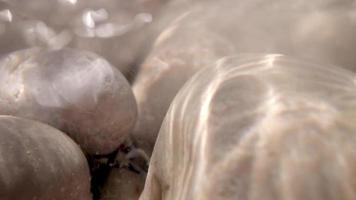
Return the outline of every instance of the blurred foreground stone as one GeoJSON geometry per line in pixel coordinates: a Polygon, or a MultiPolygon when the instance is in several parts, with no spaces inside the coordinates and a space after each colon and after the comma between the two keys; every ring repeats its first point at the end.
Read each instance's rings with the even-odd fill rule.
{"type": "Polygon", "coordinates": [[[270,54],[268,55],[250,55],[231,57],[220,60],[213,66],[203,69],[189,80],[175,98],[162,125],[152,157],[145,187],[140,199],[145,200],[205,199],[224,200],[240,199],[245,200],[277,200],[292,199],[315,200],[351,200],[356,198],[356,153],[355,149],[356,139],[356,125],[354,121],[356,114],[356,105],[355,74],[340,68],[307,63],[283,56],[270,54]]]}

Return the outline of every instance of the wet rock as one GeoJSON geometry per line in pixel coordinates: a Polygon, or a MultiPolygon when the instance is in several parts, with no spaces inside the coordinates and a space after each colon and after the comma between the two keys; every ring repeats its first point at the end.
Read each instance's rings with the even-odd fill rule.
{"type": "Polygon", "coordinates": [[[49,124],[65,132],[81,146],[86,153],[93,154],[106,154],[114,151],[131,131],[135,123],[137,110],[135,100],[130,87],[127,81],[118,70],[113,67],[104,59],[92,53],[70,49],[52,50],[35,48],[15,52],[4,57],[0,61],[0,114],[13,115],[36,120],[49,124]]]}
{"type": "Polygon", "coordinates": [[[213,66],[203,69],[189,80],[174,99],[161,128],[151,160],[147,180],[140,200],[183,199],[263,199],[267,200],[290,199],[350,200],[355,198],[355,175],[356,155],[354,148],[356,140],[354,119],[356,115],[355,110],[355,74],[337,67],[312,64],[279,55],[247,55],[221,59],[213,66]]]}

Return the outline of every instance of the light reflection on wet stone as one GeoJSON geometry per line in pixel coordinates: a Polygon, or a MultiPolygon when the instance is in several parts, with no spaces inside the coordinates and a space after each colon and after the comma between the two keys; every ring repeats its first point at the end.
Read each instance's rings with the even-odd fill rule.
{"type": "Polygon", "coordinates": [[[222,59],[215,64],[200,71],[188,81],[173,101],[162,125],[153,154],[144,191],[140,199],[144,200],[177,199],[274,199],[354,199],[354,177],[356,161],[356,154],[354,150],[356,126],[353,120],[356,115],[355,90],[355,74],[337,67],[311,64],[280,55],[244,55],[222,59]]]}

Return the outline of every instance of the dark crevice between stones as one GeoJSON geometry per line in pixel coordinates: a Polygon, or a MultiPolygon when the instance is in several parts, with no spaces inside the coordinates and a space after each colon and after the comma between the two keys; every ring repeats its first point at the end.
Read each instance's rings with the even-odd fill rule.
{"type": "Polygon", "coordinates": [[[115,161],[116,155],[119,151],[117,150],[111,153],[112,154],[97,156],[99,155],[92,156],[88,156],[88,162],[90,167],[91,179],[91,191],[93,196],[93,200],[100,200],[101,190],[105,183],[110,173],[112,167],[111,166],[115,161]]]}
{"type": "Polygon", "coordinates": [[[101,196],[101,192],[104,186],[107,181],[109,176],[112,169],[117,168],[125,168],[135,173],[145,176],[147,175],[148,167],[148,160],[140,158],[131,158],[123,160],[118,160],[119,154],[124,155],[124,157],[137,148],[131,144],[122,144],[118,149],[111,153],[106,155],[93,155],[87,156],[88,162],[90,167],[91,179],[91,191],[93,196],[93,200],[100,200],[101,196]]]}

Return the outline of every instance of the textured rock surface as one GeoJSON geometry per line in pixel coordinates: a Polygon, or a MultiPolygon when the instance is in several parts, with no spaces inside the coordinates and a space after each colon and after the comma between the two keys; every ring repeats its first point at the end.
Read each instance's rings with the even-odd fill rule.
{"type": "Polygon", "coordinates": [[[252,56],[247,55],[239,57],[231,57],[218,61],[215,66],[203,69],[185,84],[172,103],[161,128],[153,154],[144,191],[140,198],[142,200],[180,199],[263,200],[293,199],[316,200],[348,200],[355,199],[356,189],[355,181],[356,157],[355,145],[356,139],[356,125],[354,121],[356,114],[355,74],[340,68],[310,64],[293,60],[287,57],[276,55],[268,55],[252,56]]]}
{"type": "Polygon", "coordinates": [[[134,126],[137,111],[135,99],[128,83],[118,70],[113,67],[104,59],[92,53],[69,49],[55,50],[32,49],[15,52],[0,59],[0,114],[8,114],[36,120],[50,124],[66,133],[79,144],[84,151],[90,154],[106,154],[116,149],[134,126]]]}
{"type": "Polygon", "coordinates": [[[89,169],[85,158],[79,147],[67,136],[63,133],[47,125],[40,123],[24,119],[8,116],[0,116],[0,199],[5,200],[26,200],[30,199],[45,200],[60,200],[64,199],[69,200],[87,200],[91,199],[90,188],[90,180],[89,169]]]}

